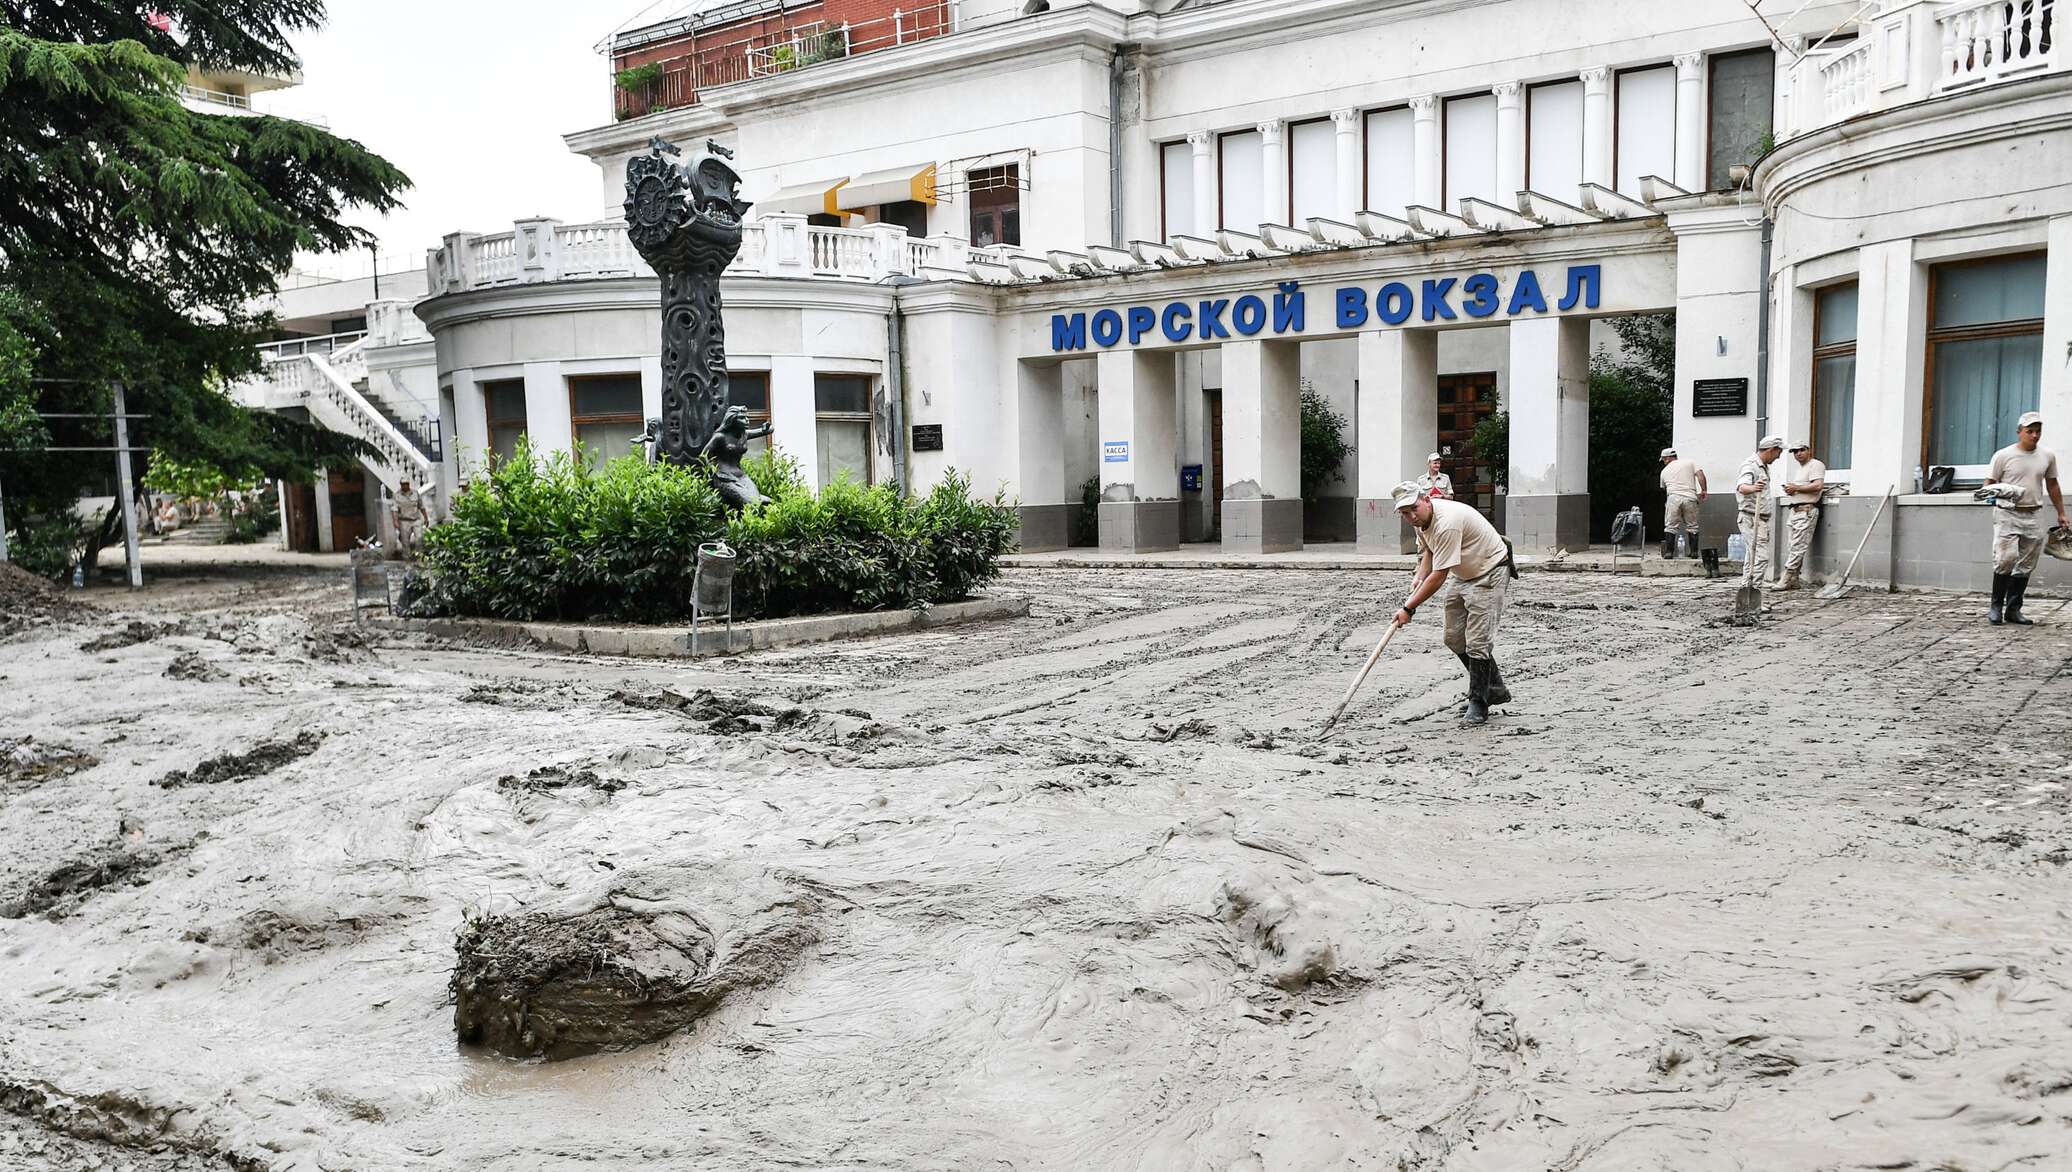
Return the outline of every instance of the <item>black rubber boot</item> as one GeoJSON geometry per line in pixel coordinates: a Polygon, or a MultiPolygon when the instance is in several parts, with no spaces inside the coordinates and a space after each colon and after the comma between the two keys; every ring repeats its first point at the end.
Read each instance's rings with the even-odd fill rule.
{"type": "Polygon", "coordinates": [[[1993,625],[2001,625],[2003,621],[2003,607],[2009,587],[2010,574],[1995,573],[1992,580],[1991,599],[1988,615],[1988,622],[1993,625]]]}
{"type": "Polygon", "coordinates": [[[1484,724],[1487,720],[1489,661],[1469,657],[1469,685],[1467,701],[1462,714],[1463,723],[1472,726],[1484,724]]]}
{"type": "Polygon", "coordinates": [[[1490,707],[1510,703],[1512,696],[1502,678],[1499,666],[1495,660],[1492,658],[1486,661],[1488,668],[1488,680],[1486,702],[1490,707]]]}
{"type": "Polygon", "coordinates": [[[2029,575],[2009,575],[2003,617],[2005,623],[2019,625],[2034,625],[2034,620],[2027,619],[2022,612],[2029,575]]]}
{"type": "Polygon", "coordinates": [[[1674,533],[1665,533],[1662,538],[1661,551],[1661,559],[1666,560],[1673,559],[1676,555],[1677,540],[1674,533]]]}

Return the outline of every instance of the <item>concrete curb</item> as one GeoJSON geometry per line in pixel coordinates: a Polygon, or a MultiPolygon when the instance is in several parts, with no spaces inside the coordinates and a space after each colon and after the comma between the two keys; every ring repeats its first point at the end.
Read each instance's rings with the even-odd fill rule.
{"type": "MultiPolygon", "coordinates": [[[[1419,559],[1409,555],[1377,555],[1354,559],[1310,559],[1296,560],[1208,558],[1164,559],[1153,557],[1069,557],[1012,555],[1001,558],[1002,567],[1024,569],[1294,570],[1353,571],[1362,570],[1413,571],[1419,559]]],[[[1604,559],[1566,559],[1554,562],[1520,558],[1520,573],[1612,573],[1653,577],[1704,577],[1703,564],[1685,560],[1637,562],[1626,558],[1616,564],[1604,559]]],[[[1722,560],[1722,576],[1740,573],[1740,563],[1722,560]]]]}
{"type": "MultiPolygon", "coordinates": [[[[730,636],[723,624],[700,625],[698,658],[979,621],[1027,616],[1030,608],[1029,596],[986,596],[936,605],[926,609],[818,615],[735,623],[730,636]]],[[[420,633],[467,642],[506,646],[529,646],[586,654],[692,659],[689,625],[671,627],[510,621],[472,618],[416,619],[382,616],[368,618],[366,623],[379,629],[420,633]]]]}

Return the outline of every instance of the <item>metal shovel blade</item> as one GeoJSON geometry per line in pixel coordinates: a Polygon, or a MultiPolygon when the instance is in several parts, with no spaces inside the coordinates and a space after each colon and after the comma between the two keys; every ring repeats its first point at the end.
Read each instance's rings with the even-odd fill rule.
{"type": "Polygon", "coordinates": [[[1835,600],[1843,597],[1849,592],[1849,585],[1845,582],[1837,582],[1824,587],[1817,593],[1816,598],[1820,600],[1835,600]]]}
{"type": "Polygon", "coordinates": [[[1737,590],[1735,597],[1735,618],[1742,621],[1753,622],[1759,620],[1762,603],[1761,593],[1758,587],[1745,584],[1737,590]]]}

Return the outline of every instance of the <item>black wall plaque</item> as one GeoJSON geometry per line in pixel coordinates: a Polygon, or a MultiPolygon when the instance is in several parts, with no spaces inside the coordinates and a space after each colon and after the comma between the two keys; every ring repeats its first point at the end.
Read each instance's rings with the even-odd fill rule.
{"type": "Polygon", "coordinates": [[[944,451],[943,424],[929,424],[927,425],[914,425],[912,429],[912,447],[914,451],[944,451]]]}
{"type": "Polygon", "coordinates": [[[1694,380],[1692,386],[1692,416],[1697,417],[1724,416],[1742,416],[1747,414],[1749,378],[1738,378],[1702,379],[1694,380]]]}

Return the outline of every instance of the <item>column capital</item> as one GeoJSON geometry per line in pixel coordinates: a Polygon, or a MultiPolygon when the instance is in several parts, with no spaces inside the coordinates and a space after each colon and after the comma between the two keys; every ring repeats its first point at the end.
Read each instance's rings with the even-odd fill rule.
{"type": "Polygon", "coordinates": [[[1206,130],[1197,130],[1189,132],[1186,136],[1186,141],[1198,153],[1204,153],[1213,139],[1213,132],[1206,130]]]}
{"type": "Polygon", "coordinates": [[[1349,133],[1357,127],[1362,114],[1361,110],[1357,108],[1341,108],[1330,112],[1330,116],[1338,133],[1349,133]]]}
{"type": "Polygon", "coordinates": [[[1512,81],[1498,84],[1493,87],[1493,92],[1500,105],[1513,105],[1517,104],[1523,92],[1523,82],[1512,81]]]}
{"type": "Polygon", "coordinates": [[[1263,142],[1268,145],[1280,143],[1285,122],[1278,120],[1257,122],[1255,129],[1262,137],[1263,142]]]}
{"type": "Polygon", "coordinates": [[[1409,104],[1415,119],[1428,120],[1436,117],[1437,107],[1439,99],[1434,95],[1421,95],[1411,99],[1409,104]]]}
{"type": "Polygon", "coordinates": [[[1701,51],[1674,56],[1673,63],[1681,76],[1694,75],[1702,68],[1706,56],[1701,51]]]}
{"type": "Polygon", "coordinates": [[[1611,71],[1609,67],[1600,66],[1581,71],[1579,78],[1585,85],[1587,90],[1592,90],[1602,93],[1609,89],[1611,71]]]}

